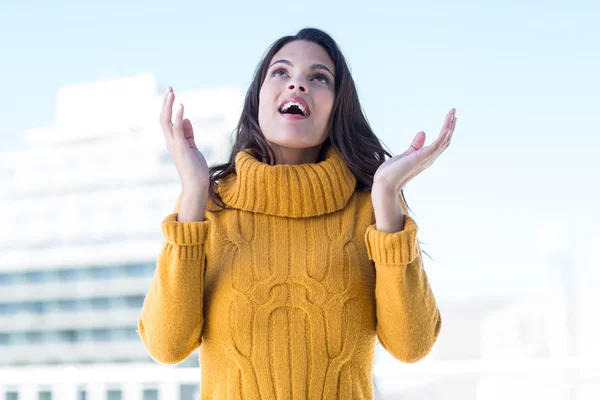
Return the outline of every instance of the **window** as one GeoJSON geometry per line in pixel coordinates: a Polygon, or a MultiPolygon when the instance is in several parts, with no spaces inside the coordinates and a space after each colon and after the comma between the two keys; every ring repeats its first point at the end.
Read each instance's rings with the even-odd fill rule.
{"type": "Polygon", "coordinates": [[[74,343],[78,341],[78,336],[77,331],[73,330],[65,330],[63,331],[59,331],[58,333],[58,337],[61,342],[63,342],[74,343]]]}
{"type": "Polygon", "coordinates": [[[123,330],[122,334],[125,339],[130,339],[139,340],[140,338],[137,331],[137,328],[133,327],[131,328],[123,328],[123,330]]]}
{"type": "MultiPolygon", "coordinates": [[[[45,331],[41,334],[43,335],[43,339],[42,339],[44,343],[55,343],[59,341],[59,332],[57,331],[45,331]]],[[[59,357],[57,360],[61,365],[63,363],[59,357]]]]}
{"type": "Polygon", "coordinates": [[[144,389],[143,392],[143,400],[158,400],[158,390],[156,389],[144,389]]]}
{"type": "Polygon", "coordinates": [[[27,342],[32,343],[42,343],[44,340],[44,336],[43,332],[39,331],[31,331],[25,333],[25,337],[27,342]]]}
{"type": "Polygon", "coordinates": [[[59,303],[59,309],[62,311],[76,311],[79,307],[78,308],[78,303],[77,301],[72,299],[67,299],[69,300],[59,300],[58,305],[59,303]]]}
{"type": "Polygon", "coordinates": [[[26,334],[22,332],[14,332],[8,335],[10,335],[10,344],[13,345],[18,345],[31,344],[28,342],[28,338],[26,334]]]}
{"type": "Polygon", "coordinates": [[[116,273],[115,268],[111,267],[95,267],[89,269],[88,274],[94,279],[102,279],[111,278],[116,276],[116,273]]]}
{"type": "Polygon", "coordinates": [[[8,315],[17,313],[19,310],[19,304],[15,303],[0,303],[0,315],[8,315]]]}
{"type": "Polygon", "coordinates": [[[93,340],[100,341],[109,341],[111,338],[111,333],[110,329],[95,329],[93,330],[92,331],[92,336],[93,340]]]}
{"type": "Polygon", "coordinates": [[[42,391],[38,393],[38,400],[52,400],[52,392],[48,391],[42,391]]]}
{"type": "Polygon", "coordinates": [[[11,344],[11,335],[7,333],[0,333],[0,345],[7,345],[11,344]]]}
{"type": "Polygon", "coordinates": [[[74,281],[79,279],[80,275],[78,270],[72,269],[66,269],[62,270],[59,270],[58,273],[59,280],[64,281],[74,281]]]}
{"type": "Polygon", "coordinates": [[[125,300],[126,304],[127,307],[132,308],[139,308],[143,306],[144,299],[144,295],[140,295],[136,296],[126,296],[125,300]]]}
{"type": "Polygon", "coordinates": [[[43,282],[48,280],[48,274],[44,271],[29,271],[24,274],[26,282],[31,283],[38,283],[43,282]]]}
{"type": "Polygon", "coordinates": [[[200,396],[199,389],[199,385],[197,384],[182,384],[180,387],[180,397],[178,397],[182,400],[196,400],[200,396]]]}
{"type": "Polygon", "coordinates": [[[9,273],[3,273],[5,274],[0,274],[0,285],[10,285],[15,283],[15,274],[9,273]]]}
{"type": "Polygon", "coordinates": [[[6,400],[19,400],[19,396],[18,392],[6,392],[5,399],[6,400]]]}
{"type": "Polygon", "coordinates": [[[126,274],[128,276],[151,276],[154,270],[154,266],[151,264],[131,264],[125,266],[126,274]]]}
{"type": "Polygon", "coordinates": [[[122,400],[122,394],[121,390],[108,390],[106,399],[109,400],[122,400]]]}
{"type": "Polygon", "coordinates": [[[100,310],[110,309],[111,305],[110,299],[106,297],[101,297],[103,298],[94,298],[90,299],[90,304],[91,302],[92,309],[97,309],[95,310],[102,309],[100,310]]]}
{"type": "Polygon", "coordinates": [[[80,342],[92,341],[93,339],[92,335],[92,331],[88,329],[89,330],[80,330],[78,333],[78,338],[80,342]]]}
{"type": "Polygon", "coordinates": [[[38,314],[46,312],[48,308],[48,303],[47,303],[40,301],[35,301],[37,302],[33,302],[23,303],[23,309],[27,312],[34,313],[38,314]]]}

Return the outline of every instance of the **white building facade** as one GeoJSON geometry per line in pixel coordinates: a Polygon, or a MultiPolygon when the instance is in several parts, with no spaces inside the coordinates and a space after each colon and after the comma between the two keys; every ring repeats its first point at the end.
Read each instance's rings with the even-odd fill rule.
{"type": "MultiPolygon", "coordinates": [[[[25,133],[25,148],[0,155],[0,167],[4,170],[0,201],[0,366],[0,399],[67,398],[64,393],[58,397],[45,393],[43,385],[21,392],[8,368],[35,366],[85,366],[90,364],[121,365],[132,363],[155,364],[145,350],[136,331],[139,312],[153,275],[156,259],[162,243],[160,222],[172,210],[180,190],[179,178],[166,147],[158,118],[165,88],[159,86],[152,75],[145,74],[126,78],[67,86],[58,90],[56,126],[34,129],[25,133]]],[[[180,92],[176,89],[176,102],[185,104],[185,116],[193,123],[197,144],[209,163],[225,161],[243,101],[243,92],[234,88],[180,92]]],[[[102,399],[139,398],[131,395],[139,385],[132,381],[128,387],[130,397],[122,397],[125,392],[115,387],[89,389],[94,393],[103,392],[102,399]]],[[[139,400],[156,398],[151,386],[139,400]]],[[[197,355],[192,357],[182,366],[197,366],[197,355]]]]}

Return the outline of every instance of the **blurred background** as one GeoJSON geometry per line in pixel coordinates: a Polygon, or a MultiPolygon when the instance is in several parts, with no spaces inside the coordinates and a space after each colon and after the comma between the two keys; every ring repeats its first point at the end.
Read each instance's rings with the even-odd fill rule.
{"type": "Polygon", "coordinates": [[[400,364],[378,345],[374,375],[381,399],[459,399],[464,400],[523,399],[600,399],[600,261],[599,177],[600,117],[600,6],[594,1],[388,1],[350,2],[176,1],[54,1],[0,2],[0,399],[11,400],[193,400],[199,396],[198,352],[178,366],[159,365],[148,356],[135,330],[162,241],[160,221],[173,210],[180,184],[157,121],[164,90],[171,85],[194,125],[199,146],[211,164],[226,158],[246,90],[258,61],[272,41],[309,25],[323,29],[337,40],[351,67],[363,108],[375,132],[394,155],[405,151],[418,131],[425,130],[428,145],[438,136],[447,111],[456,107],[458,120],[452,144],[431,168],[409,183],[404,191],[427,251],[425,266],[443,317],[442,333],[430,356],[415,365],[400,364]]]}

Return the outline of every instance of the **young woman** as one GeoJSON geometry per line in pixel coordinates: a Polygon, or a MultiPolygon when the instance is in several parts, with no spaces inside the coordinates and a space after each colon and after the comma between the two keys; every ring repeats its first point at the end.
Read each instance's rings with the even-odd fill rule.
{"type": "Polygon", "coordinates": [[[183,118],[184,108],[180,105],[172,123],[173,89],[166,91],[160,119],[167,146],[180,177],[182,189],[173,213],[161,223],[165,241],[138,322],[138,333],[151,356],[160,363],[180,363],[199,347],[202,399],[373,399],[372,371],[376,340],[398,360],[413,363],[428,355],[440,332],[441,318],[425,272],[414,219],[409,215],[401,188],[435,161],[450,143],[456,122],[454,108],[447,114],[441,134],[430,146],[424,146],[425,132],[419,132],[405,152],[395,157],[385,151],[364,117],[349,68],[334,39],[318,29],[307,29],[275,41],[259,64],[246,97],[229,162],[209,168],[194,139],[195,135],[189,120],[183,118]]]}

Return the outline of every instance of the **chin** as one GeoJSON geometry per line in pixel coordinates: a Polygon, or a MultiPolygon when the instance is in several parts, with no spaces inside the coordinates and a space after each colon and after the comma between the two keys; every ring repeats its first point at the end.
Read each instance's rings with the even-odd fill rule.
{"type": "Polygon", "coordinates": [[[309,137],[305,134],[297,132],[293,132],[287,131],[288,132],[283,132],[275,137],[269,136],[265,136],[268,141],[278,146],[286,148],[292,148],[297,149],[306,148],[310,148],[318,146],[324,142],[324,139],[319,141],[319,138],[309,137]]]}
{"type": "Polygon", "coordinates": [[[299,149],[310,148],[320,145],[317,143],[309,143],[298,140],[286,140],[279,139],[275,140],[269,140],[271,143],[279,147],[284,148],[299,149]]]}

